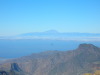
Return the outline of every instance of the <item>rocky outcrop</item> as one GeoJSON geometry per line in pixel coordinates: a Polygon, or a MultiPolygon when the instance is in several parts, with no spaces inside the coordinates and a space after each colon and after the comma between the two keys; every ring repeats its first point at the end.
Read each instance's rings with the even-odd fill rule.
{"type": "Polygon", "coordinates": [[[0,71],[0,75],[10,75],[5,71],[0,71]]]}
{"type": "Polygon", "coordinates": [[[23,72],[19,67],[17,63],[12,63],[11,66],[11,70],[10,71],[11,75],[23,75],[23,72]]]}
{"type": "Polygon", "coordinates": [[[19,67],[17,63],[11,63],[11,67],[10,71],[0,71],[0,75],[26,75],[24,73],[19,67]]]}

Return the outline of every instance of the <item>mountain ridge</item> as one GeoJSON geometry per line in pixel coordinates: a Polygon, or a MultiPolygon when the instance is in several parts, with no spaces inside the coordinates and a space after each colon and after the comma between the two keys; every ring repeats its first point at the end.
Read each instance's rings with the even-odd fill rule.
{"type": "MultiPolygon", "coordinates": [[[[94,67],[92,67],[96,64],[95,63],[100,61],[100,48],[97,47],[91,44],[80,44],[78,48],[74,50],[66,51],[52,51],[37,53],[33,54],[29,56],[22,57],[17,59],[9,60],[11,61],[6,62],[0,66],[0,69],[5,66],[2,65],[9,64],[14,63],[14,62],[19,64],[19,65],[21,68],[25,73],[29,73],[31,75],[82,75],[84,73],[93,72],[94,67]]],[[[9,65],[7,68],[5,65],[6,70],[8,68],[9,70],[9,65]]]]}
{"type": "Polygon", "coordinates": [[[55,30],[47,30],[49,31],[41,32],[35,32],[25,33],[14,36],[10,36],[0,37],[0,39],[40,39],[44,40],[42,39],[56,40],[69,40],[82,41],[100,41],[100,33],[85,33],[71,32],[73,33],[69,32],[70,33],[66,32],[59,32],[55,30]]]}

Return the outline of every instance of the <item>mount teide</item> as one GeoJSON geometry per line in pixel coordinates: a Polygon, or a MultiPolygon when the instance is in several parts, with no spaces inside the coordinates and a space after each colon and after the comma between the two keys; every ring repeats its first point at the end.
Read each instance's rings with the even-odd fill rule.
{"type": "Polygon", "coordinates": [[[90,72],[89,73],[93,72],[93,71],[98,68],[96,68],[97,63],[100,64],[99,61],[100,63],[100,48],[97,47],[91,44],[80,44],[78,48],[76,50],[64,51],[51,51],[43,52],[35,54],[33,54],[29,56],[22,57],[17,59],[13,59],[5,62],[0,65],[0,69],[2,70],[9,71],[10,69],[10,64],[13,63],[18,63],[18,64],[23,71],[24,72],[31,75],[83,75],[81,74],[86,73],[90,72]]]}
{"type": "Polygon", "coordinates": [[[37,32],[25,33],[13,36],[0,36],[0,39],[11,39],[9,40],[14,39],[14,40],[23,39],[35,39],[48,40],[66,40],[70,41],[68,40],[73,41],[73,40],[76,41],[100,41],[100,33],[86,33],[72,32],[59,32],[55,30],[47,30],[49,31],[41,32],[37,32]]]}

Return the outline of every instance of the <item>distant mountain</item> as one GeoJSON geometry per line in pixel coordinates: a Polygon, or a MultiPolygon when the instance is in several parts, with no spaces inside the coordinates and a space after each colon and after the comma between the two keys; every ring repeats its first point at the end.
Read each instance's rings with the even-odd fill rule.
{"type": "Polygon", "coordinates": [[[95,71],[93,70],[100,69],[100,67],[97,65],[100,65],[100,48],[97,47],[91,44],[80,44],[78,48],[74,50],[64,51],[49,51],[38,53],[33,53],[32,55],[23,57],[17,59],[13,59],[5,62],[0,65],[0,70],[10,70],[10,67],[11,63],[18,63],[18,64],[22,70],[26,73],[27,73],[31,75],[83,75],[83,73],[91,73],[95,71]]]}
{"type": "Polygon", "coordinates": [[[76,32],[72,33],[65,33],[67,32],[63,33],[59,32],[55,30],[50,30],[48,31],[42,32],[38,32],[26,33],[14,36],[1,36],[0,39],[41,39],[45,40],[43,39],[56,40],[68,40],[81,41],[100,41],[100,33],[74,33],[76,32]]]}
{"type": "Polygon", "coordinates": [[[55,34],[60,33],[58,31],[54,30],[49,30],[42,33],[50,33],[55,34]]]}
{"type": "MultiPolygon", "coordinates": [[[[98,33],[61,33],[55,30],[50,30],[48,31],[42,32],[38,32],[26,33],[14,36],[4,38],[4,39],[8,39],[6,38],[11,39],[43,39],[56,40],[69,40],[82,41],[100,41],[100,34],[98,33]]],[[[0,38],[2,39],[4,37],[0,38]]]]}
{"type": "Polygon", "coordinates": [[[63,33],[59,32],[55,30],[48,30],[50,31],[40,32],[27,33],[19,35],[20,36],[53,36],[66,37],[95,37],[93,36],[97,37],[100,37],[100,34],[98,33],[80,33],[76,32],[70,33],[65,33],[67,32],[63,33]]]}

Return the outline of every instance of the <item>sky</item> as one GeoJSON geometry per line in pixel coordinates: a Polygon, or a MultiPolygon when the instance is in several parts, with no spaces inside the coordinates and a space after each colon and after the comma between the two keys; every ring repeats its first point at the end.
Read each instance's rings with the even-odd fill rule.
{"type": "Polygon", "coordinates": [[[60,32],[72,32],[89,33],[100,33],[100,0],[0,0],[0,36],[5,36],[16,35],[24,33],[33,32],[41,32],[49,30],[56,30],[60,32]]]}

